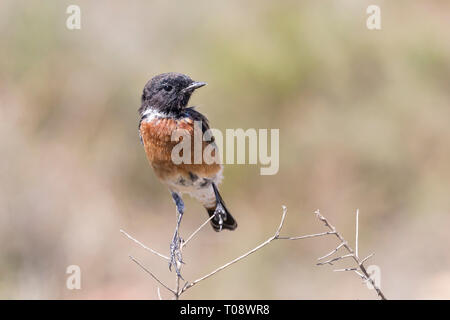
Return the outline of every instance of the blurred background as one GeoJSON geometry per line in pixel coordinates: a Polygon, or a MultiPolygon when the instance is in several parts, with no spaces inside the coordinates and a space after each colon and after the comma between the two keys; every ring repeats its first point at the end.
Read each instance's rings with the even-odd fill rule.
{"type": "MultiPolygon", "coordinates": [[[[118,231],[122,228],[147,245],[166,254],[175,224],[175,209],[169,193],[154,176],[138,139],[138,109],[143,86],[153,75],[170,71],[185,73],[209,85],[195,93],[190,103],[208,116],[214,128],[280,128],[280,170],[275,176],[260,176],[260,165],[226,165],[221,189],[227,205],[240,224],[236,231],[216,233],[208,226],[185,250],[184,277],[190,281],[233,259],[271,236],[279,223],[282,204],[289,208],[284,235],[299,235],[325,231],[313,214],[317,208],[353,243],[356,208],[360,210],[360,256],[376,253],[369,263],[381,267],[381,288],[389,299],[450,299],[450,31],[449,1],[266,1],[136,1],[132,2],[88,1],[2,1],[0,5],[0,299],[157,299],[157,284],[127,257],[132,254],[168,284],[174,283],[165,263],[128,240],[118,231]],[[366,7],[372,3],[381,6],[382,31],[371,31],[366,28],[366,7]],[[66,29],[66,8],[73,3],[81,7],[81,30],[66,29]],[[75,264],[81,267],[81,290],[66,289],[66,267],[75,264]]],[[[185,299],[377,299],[374,290],[369,290],[355,274],[332,272],[333,266],[315,267],[316,259],[337,246],[333,237],[293,241],[278,241],[185,293],[185,299]]],[[[196,202],[186,196],[186,211],[181,234],[186,236],[207,219],[204,209],[196,202]]],[[[337,267],[350,265],[343,260],[337,267]]],[[[171,297],[163,290],[163,298],[171,297]]]]}

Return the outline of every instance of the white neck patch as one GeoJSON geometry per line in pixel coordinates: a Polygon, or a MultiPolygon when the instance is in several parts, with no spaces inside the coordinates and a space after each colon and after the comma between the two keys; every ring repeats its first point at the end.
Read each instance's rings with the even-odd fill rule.
{"type": "Polygon", "coordinates": [[[142,113],[142,118],[146,118],[143,120],[148,122],[153,120],[157,118],[164,118],[168,116],[169,115],[160,112],[154,109],[150,108],[149,108],[142,113]]]}

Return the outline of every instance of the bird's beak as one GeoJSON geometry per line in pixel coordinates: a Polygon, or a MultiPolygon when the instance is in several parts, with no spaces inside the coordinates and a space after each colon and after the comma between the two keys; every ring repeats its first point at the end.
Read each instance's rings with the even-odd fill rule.
{"type": "Polygon", "coordinates": [[[202,82],[194,82],[187,87],[182,90],[183,93],[190,92],[194,91],[194,90],[204,86],[208,83],[202,82]]]}

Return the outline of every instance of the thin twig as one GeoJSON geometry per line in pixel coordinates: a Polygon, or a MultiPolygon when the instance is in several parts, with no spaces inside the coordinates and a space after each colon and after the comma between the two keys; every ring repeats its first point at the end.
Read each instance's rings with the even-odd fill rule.
{"type": "Polygon", "coordinates": [[[253,249],[244,254],[237,258],[217,268],[213,271],[204,276],[203,276],[192,282],[187,284],[183,289],[181,293],[182,293],[193,286],[202,281],[212,276],[222,270],[243,259],[262,248],[267,245],[271,242],[276,239],[276,238],[272,236],[264,242],[253,249]]]}
{"type": "Polygon", "coordinates": [[[166,285],[149,270],[144,266],[137,260],[132,256],[129,256],[131,260],[137,264],[140,267],[147,273],[155,280],[165,288],[171,292],[172,292],[175,296],[176,292],[170,288],[166,285]]]}
{"type": "Polygon", "coordinates": [[[317,260],[321,260],[326,258],[332,255],[336,252],[343,246],[344,246],[345,243],[343,242],[339,244],[334,250],[327,254],[317,259],[317,260]]]}
{"type": "Polygon", "coordinates": [[[362,278],[364,282],[367,282],[367,278],[363,274],[356,270],[354,272],[362,278]]]}
{"type": "Polygon", "coordinates": [[[163,300],[161,295],[160,288],[158,285],[157,289],[157,293],[159,300],[163,300]]]}
{"type": "Polygon", "coordinates": [[[280,223],[276,231],[273,236],[269,238],[265,241],[251,250],[238,257],[231,261],[217,268],[211,272],[203,276],[192,282],[186,284],[182,289],[180,293],[181,294],[190,288],[202,281],[208,278],[225,269],[233,264],[238,262],[266,246],[275,240],[294,240],[303,239],[322,236],[333,234],[333,232],[325,232],[317,234],[314,234],[296,237],[281,237],[280,233],[283,227],[287,213],[287,209],[285,206],[281,206],[283,211],[280,223]]]}
{"type": "MultiPolygon", "coordinates": [[[[175,274],[175,288],[174,299],[177,300],[179,299],[180,293],[180,285],[181,275],[178,275],[176,272],[175,274]]],[[[179,264],[179,269],[181,273],[181,264],[179,264]]],[[[178,264],[178,261],[175,262],[178,264]]]]}
{"type": "Polygon", "coordinates": [[[182,248],[187,245],[188,242],[209,222],[215,217],[215,214],[213,214],[198,228],[187,238],[188,239],[182,242],[181,247],[182,248]]]}
{"type": "Polygon", "coordinates": [[[357,268],[344,268],[342,269],[336,269],[332,271],[337,272],[352,271],[356,271],[359,269],[357,268]]]}
{"type": "MultiPolygon", "coordinates": [[[[335,227],[329,223],[329,222],[325,217],[321,215],[319,209],[315,213],[317,218],[325,224],[325,226],[329,228],[336,236],[339,240],[342,246],[348,251],[350,255],[356,263],[358,267],[356,268],[352,268],[338,269],[333,271],[359,271],[372,285],[375,289],[378,295],[382,300],[386,300],[385,296],[381,290],[376,284],[374,280],[371,278],[363,264],[366,260],[370,258],[373,254],[369,256],[362,260],[359,259],[355,251],[349,246],[347,242],[339,232],[337,232],[335,227]]],[[[357,217],[356,221],[358,222],[359,210],[357,210],[357,217]]],[[[358,238],[356,235],[356,246],[358,243],[358,238]]],[[[357,225],[356,229],[358,233],[358,226],[357,225]]],[[[338,250],[332,250],[335,252],[338,250]]]]}
{"type": "Polygon", "coordinates": [[[322,232],[324,233],[320,233],[308,235],[293,237],[277,237],[277,239],[284,240],[298,240],[302,239],[318,237],[327,235],[334,234],[334,232],[322,232]]]}
{"type": "Polygon", "coordinates": [[[154,254],[160,256],[160,257],[165,259],[169,261],[170,260],[169,257],[166,256],[152,249],[141,243],[141,242],[134,238],[126,232],[124,230],[120,229],[120,232],[123,233],[123,234],[146,250],[149,251],[154,254]]]}
{"type": "Polygon", "coordinates": [[[373,253],[371,254],[362,260],[361,260],[360,264],[363,264],[365,262],[375,254],[373,253]]]}
{"type": "Polygon", "coordinates": [[[217,268],[211,272],[203,276],[192,282],[186,284],[182,289],[180,293],[181,294],[190,288],[202,281],[208,278],[225,269],[235,263],[247,257],[253,253],[264,247],[270,243],[274,240],[278,239],[280,233],[283,226],[284,222],[287,212],[287,208],[283,205],[283,212],[280,224],[275,233],[275,234],[262,243],[251,250],[247,252],[233,260],[217,268]]]}
{"type": "Polygon", "coordinates": [[[323,265],[328,264],[333,265],[333,263],[331,263],[345,258],[352,257],[354,256],[352,254],[348,254],[346,255],[341,256],[331,259],[330,259],[326,261],[317,263],[316,265],[323,265]]]}
{"type": "Polygon", "coordinates": [[[356,223],[355,240],[355,255],[358,259],[358,246],[359,228],[359,209],[357,209],[356,214],[356,223]]]}

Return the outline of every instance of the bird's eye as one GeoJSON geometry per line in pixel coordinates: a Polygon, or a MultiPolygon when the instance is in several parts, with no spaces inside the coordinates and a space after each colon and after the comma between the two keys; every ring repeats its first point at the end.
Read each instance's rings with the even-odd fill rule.
{"type": "Polygon", "coordinates": [[[168,92],[172,90],[173,87],[169,85],[165,85],[163,88],[164,90],[168,92]]]}

